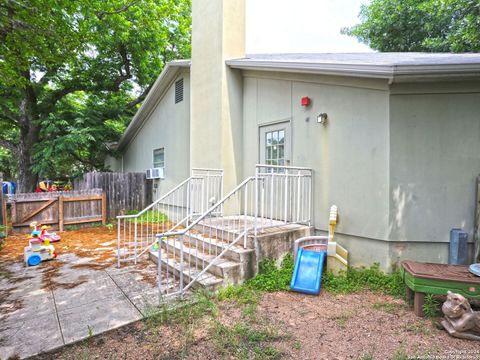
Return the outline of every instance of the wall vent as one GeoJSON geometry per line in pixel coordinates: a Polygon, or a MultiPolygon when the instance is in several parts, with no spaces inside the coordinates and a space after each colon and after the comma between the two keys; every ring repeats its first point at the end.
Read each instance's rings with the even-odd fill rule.
{"type": "Polygon", "coordinates": [[[175,104],[180,102],[183,101],[183,78],[175,82],[175,104]]]}

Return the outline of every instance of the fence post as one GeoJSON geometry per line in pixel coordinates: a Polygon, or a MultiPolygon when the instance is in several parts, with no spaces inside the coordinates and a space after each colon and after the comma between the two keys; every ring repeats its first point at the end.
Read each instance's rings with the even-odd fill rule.
{"type": "Polygon", "coordinates": [[[58,198],[58,217],[59,231],[64,231],[64,199],[63,195],[60,195],[58,198]]]}
{"type": "Polygon", "coordinates": [[[102,193],[102,224],[105,225],[106,225],[107,215],[107,208],[106,193],[104,190],[102,193]]]}

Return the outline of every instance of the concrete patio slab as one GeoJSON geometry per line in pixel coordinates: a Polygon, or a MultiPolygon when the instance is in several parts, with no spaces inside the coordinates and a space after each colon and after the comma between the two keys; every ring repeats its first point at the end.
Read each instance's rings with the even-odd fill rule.
{"type": "Polygon", "coordinates": [[[138,266],[130,265],[118,269],[114,266],[107,267],[88,258],[80,257],[70,253],[59,256],[55,262],[43,263],[37,267],[27,268],[22,261],[13,262],[3,267],[7,274],[0,279],[0,355],[0,359],[6,359],[13,354],[23,358],[60,347],[141,319],[147,312],[158,304],[158,290],[155,279],[157,267],[153,264],[145,263],[138,266]]]}
{"type": "Polygon", "coordinates": [[[122,326],[142,318],[141,314],[123,294],[120,295],[98,300],[75,307],[64,310],[58,311],[58,316],[64,339],[66,344],[83,339],[96,334],[122,326]]]}
{"type": "Polygon", "coordinates": [[[31,316],[21,319],[14,317],[7,323],[3,321],[0,331],[0,357],[2,359],[7,359],[8,357],[16,354],[21,358],[23,358],[61,346],[64,344],[56,313],[52,312],[45,315],[39,316],[31,316]]]}

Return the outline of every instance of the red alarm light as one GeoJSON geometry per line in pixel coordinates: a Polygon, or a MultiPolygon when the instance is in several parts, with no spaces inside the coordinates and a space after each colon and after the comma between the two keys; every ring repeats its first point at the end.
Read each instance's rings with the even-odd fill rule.
{"type": "Polygon", "coordinates": [[[311,101],[309,97],[307,96],[305,96],[301,98],[301,105],[305,107],[309,106],[311,101]]]}

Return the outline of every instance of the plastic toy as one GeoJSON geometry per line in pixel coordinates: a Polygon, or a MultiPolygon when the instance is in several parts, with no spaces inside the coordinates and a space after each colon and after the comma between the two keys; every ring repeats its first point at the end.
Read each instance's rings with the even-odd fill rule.
{"type": "Polygon", "coordinates": [[[338,211],[337,206],[333,205],[330,210],[329,219],[329,232],[328,236],[311,236],[298,239],[295,242],[295,266],[290,286],[292,290],[309,294],[319,294],[323,268],[328,256],[327,268],[334,272],[338,272],[347,268],[348,264],[347,260],[348,252],[334,241],[334,233],[338,217],[338,211]]]}
{"type": "Polygon", "coordinates": [[[29,246],[24,248],[24,259],[27,266],[36,266],[40,264],[40,262],[53,259],[57,257],[57,254],[53,245],[51,245],[49,239],[41,240],[36,236],[31,236],[29,240],[29,246]]]}
{"type": "Polygon", "coordinates": [[[30,222],[30,227],[34,228],[33,229],[31,235],[32,237],[36,236],[37,237],[42,241],[49,240],[49,242],[57,242],[61,240],[61,237],[55,233],[50,233],[47,231],[48,227],[46,226],[41,226],[41,228],[38,227],[40,226],[36,221],[31,223],[30,222]]]}

